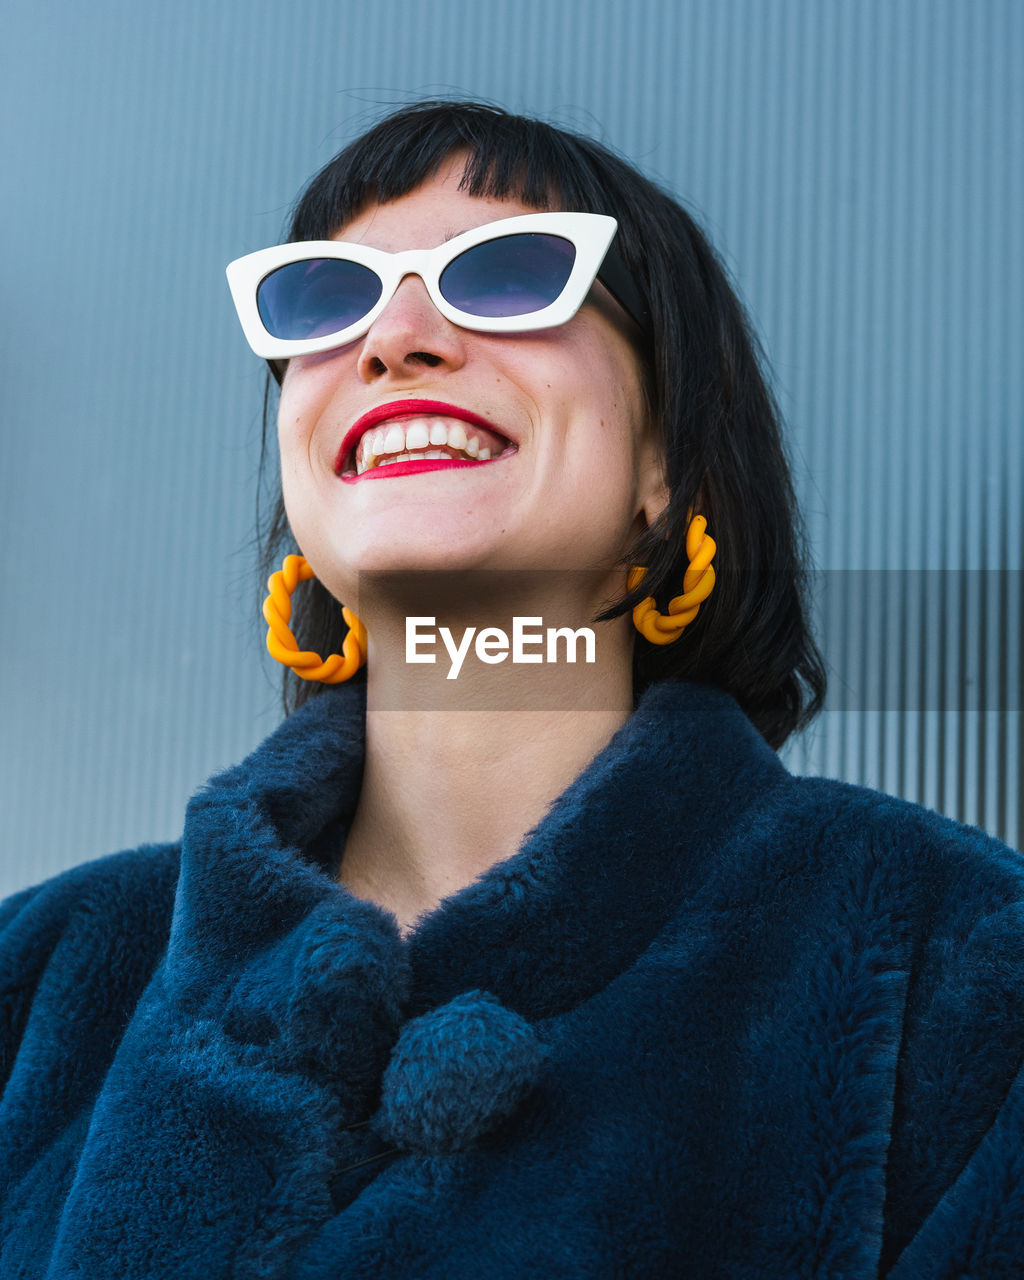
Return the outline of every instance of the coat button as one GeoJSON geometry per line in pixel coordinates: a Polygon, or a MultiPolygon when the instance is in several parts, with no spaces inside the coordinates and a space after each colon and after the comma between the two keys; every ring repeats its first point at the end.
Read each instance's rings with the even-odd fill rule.
{"type": "Polygon", "coordinates": [[[460,995],[448,1003],[407,1023],[402,1029],[383,1077],[381,1105],[372,1126],[382,1138],[405,1150],[434,1154],[460,1151],[511,1115],[535,1084],[547,1052],[532,1026],[486,991],[476,990],[460,995]]]}

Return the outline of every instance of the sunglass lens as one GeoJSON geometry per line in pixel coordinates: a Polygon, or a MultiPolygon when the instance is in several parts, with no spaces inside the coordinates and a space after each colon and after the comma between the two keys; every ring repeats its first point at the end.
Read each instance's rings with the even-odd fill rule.
{"type": "Polygon", "coordinates": [[[540,311],[558,298],[570,276],[575,259],[575,245],[565,238],[546,234],[521,233],[490,240],[467,250],[452,261],[441,274],[439,285],[442,295],[453,306],[469,314],[482,317],[511,317],[540,311]]]}
{"type": "Polygon", "coordinates": [[[376,273],[361,264],[335,259],[313,259],[288,264],[270,273],[260,284],[257,291],[257,304],[263,324],[273,337],[288,340],[304,340],[341,331],[365,316],[381,297],[382,284],[376,273]]]}

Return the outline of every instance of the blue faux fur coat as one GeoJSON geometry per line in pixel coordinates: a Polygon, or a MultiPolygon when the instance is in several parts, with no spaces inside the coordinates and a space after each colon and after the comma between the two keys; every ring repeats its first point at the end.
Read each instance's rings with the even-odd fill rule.
{"type": "Polygon", "coordinates": [[[242,765],[215,779],[190,802],[181,846],[148,848],[86,865],[10,900],[0,914],[0,1276],[60,1279],[472,1280],[607,1278],[995,1280],[1024,1274],[1024,859],[983,835],[904,802],[834,782],[791,778],[729,697],[702,686],[662,682],[510,857],[441,905],[403,942],[392,917],[340,888],[333,877],[360,788],[366,689],[358,682],[323,693],[290,719],[242,765]]]}

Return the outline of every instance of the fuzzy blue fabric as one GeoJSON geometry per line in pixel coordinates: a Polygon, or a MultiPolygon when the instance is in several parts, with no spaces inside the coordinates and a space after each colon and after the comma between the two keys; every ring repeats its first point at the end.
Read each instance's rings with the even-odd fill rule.
{"type": "Polygon", "coordinates": [[[403,940],[392,916],[343,890],[335,877],[362,779],[366,684],[358,680],[325,692],[285,722],[246,762],[211,781],[189,804],[181,845],[146,848],[88,864],[7,901],[0,918],[0,1278],[25,1280],[328,1280],[707,1277],[712,1280],[1000,1280],[1024,1276],[1024,859],[998,842],[905,802],[828,780],[791,778],[729,697],[711,688],[667,681],[649,688],[635,713],[508,858],[443,903],[403,940]]]}

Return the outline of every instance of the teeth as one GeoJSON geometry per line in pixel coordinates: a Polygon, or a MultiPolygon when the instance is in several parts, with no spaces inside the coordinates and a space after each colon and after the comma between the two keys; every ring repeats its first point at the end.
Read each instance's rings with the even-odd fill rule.
{"type": "Polygon", "coordinates": [[[427,458],[448,458],[453,455],[437,447],[444,446],[457,451],[474,460],[488,460],[500,451],[483,442],[484,436],[457,420],[423,417],[386,425],[365,433],[357,446],[355,461],[357,475],[376,466],[387,465],[392,462],[408,460],[412,457],[427,458]]]}
{"type": "Polygon", "coordinates": [[[462,450],[466,449],[468,441],[465,429],[462,423],[456,421],[452,426],[448,428],[448,443],[451,447],[462,450]]]}
{"type": "Polygon", "coordinates": [[[378,462],[377,466],[381,467],[400,462],[414,460],[435,459],[448,460],[452,457],[447,451],[439,450],[432,450],[417,451],[413,453],[407,452],[397,455],[390,455],[378,462]]]}
{"type": "Polygon", "coordinates": [[[430,444],[427,423],[419,421],[408,424],[405,433],[405,445],[408,450],[424,449],[430,444]]]}

